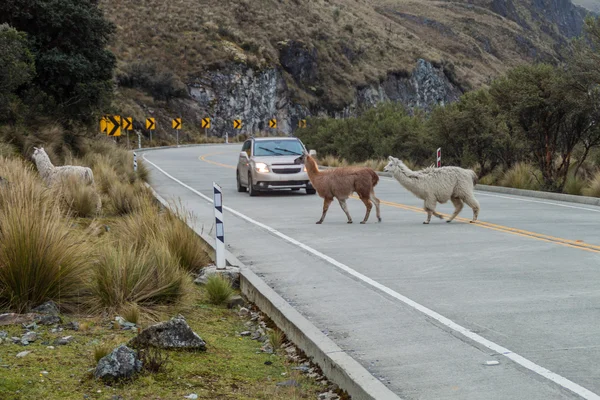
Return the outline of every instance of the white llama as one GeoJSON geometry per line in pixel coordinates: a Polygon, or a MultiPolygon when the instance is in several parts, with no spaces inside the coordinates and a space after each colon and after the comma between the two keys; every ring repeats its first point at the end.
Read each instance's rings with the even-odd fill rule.
{"type": "Polygon", "coordinates": [[[416,196],[424,201],[424,208],[427,213],[427,218],[424,224],[429,224],[432,214],[443,220],[443,216],[436,212],[435,208],[437,203],[444,204],[450,199],[456,209],[447,222],[451,222],[462,210],[464,201],[473,211],[473,222],[477,221],[480,205],[474,195],[474,186],[477,182],[477,176],[474,171],[452,166],[447,166],[439,168],[431,167],[418,171],[412,171],[399,159],[389,156],[389,161],[383,171],[392,173],[394,178],[405,188],[416,196]]]}
{"type": "MultiPolygon", "coordinates": [[[[61,166],[54,166],[51,161],[48,155],[45,151],[43,147],[38,148],[34,146],[34,151],[32,157],[35,162],[40,175],[46,184],[46,185],[51,186],[65,178],[68,178],[74,176],[84,184],[93,186],[95,190],[95,183],[93,173],[90,167],[69,165],[61,166]]],[[[101,198],[97,192],[97,211],[99,212],[101,208],[101,198]]]]}

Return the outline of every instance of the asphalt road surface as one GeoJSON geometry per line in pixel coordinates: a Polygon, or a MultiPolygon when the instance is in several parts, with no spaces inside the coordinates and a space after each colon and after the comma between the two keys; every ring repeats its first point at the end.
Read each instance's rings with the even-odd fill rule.
{"type": "MultiPolygon", "coordinates": [[[[196,193],[212,198],[214,181],[223,188],[225,239],[229,250],[250,267],[294,307],[403,399],[600,399],[600,207],[478,192],[476,196],[481,203],[480,224],[468,224],[472,211],[467,206],[451,225],[433,217],[431,225],[423,225],[422,202],[392,179],[382,177],[375,190],[382,203],[382,222],[377,224],[374,209],[368,224],[360,225],[365,207],[358,199],[347,202],[355,223],[350,226],[337,202],[332,203],[323,225],[314,224],[321,216],[322,200],[318,195],[305,195],[304,190],[251,197],[236,191],[235,168],[241,144],[158,150],[146,153],[154,189],[166,199],[180,199],[184,206],[193,212],[205,230],[214,229],[213,205],[196,193]]],[[[440,213],[451,214],[452,204],[437,206],[440,213]]]]}

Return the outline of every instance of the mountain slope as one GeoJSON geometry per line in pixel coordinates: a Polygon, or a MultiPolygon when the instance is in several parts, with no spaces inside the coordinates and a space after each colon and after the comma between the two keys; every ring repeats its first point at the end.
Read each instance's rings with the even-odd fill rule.
{"type": "Polygon", "coordinates": [[[357,90],[382,83],[392,74],[408,77],[420,59],[432,62],[454,86],[462,90],[478,87],[509,68],[521,63],[539,60],[556,61],[559,47],[581,32],[584,9],[573,6],[569,0],[480,0],[458,1],[372,0],[316,0],[308,2],[297,0],[177,0],[167,2],[157,0],[100,0],[107,15],[118,25],[118,34],[112,49],[118,57],[121,73],[132,75],[131,64],[142,61],[172,71],[189,87],[199,89],[203,97],[217,78],[214,71],[224,72],[227,82],[247,69],[254,71],[251,80],[275,67],[282,79],[268,87],[279,93],[283,84],[289,102],[304,109],[295,113],[340,112],[357,99],[357,90]]]}

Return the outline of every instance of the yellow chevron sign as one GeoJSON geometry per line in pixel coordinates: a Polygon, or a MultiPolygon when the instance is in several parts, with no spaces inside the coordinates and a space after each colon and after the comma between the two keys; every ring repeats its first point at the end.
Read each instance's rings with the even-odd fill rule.
{"type": "Polygon", "coordinates": [[[299,119],[298,126],[300,128],[306,128],[306,119],[301,119],[300,121],[299,119]]]}
{"type": "Polygon", "coordinates": [[[277,127],[277,123],[276,119],[273,119],[269,120],[269,127],[272,128],[276,129],[277,127]]]}
{"type": "Polygon", "coordinates": [[[181,129],[182,119],[183,118],[176,118],[172,120],[172,128],[177,130],[181,129]]]}
{"type": "Polygon", "coordinates": [[[155,130],[156,126],[155,122],[155,118],[148,118],[146,119],[146,123],[145,125],[147,130],[155,130]]]}
{"type": "Polygon", "coordinates": [[[133,121],[132,117],[123,117],[121,121],[122,124],[121,128],[124,130],[132,130],[133,128],[133,121]]]}
{"type": "Polygon", "coordinates": [[[211,122],[210,118],[206,117],[207,118],[203,118],[201,122],[201,127],[205,129],[210,129],[211,127],[211,122]]]}
{"type": "MultiPolygon", "coordinates": [[[[104,123],[104,128],[103,132],[106,132],[108,136],[121,136],[121,117],[117,115],[113,116],[108,116],[103,117],[104,123]]],[[[103,128],[103,124],[101,119],[101,129],[103,128]]]]}
{"type": "Polygon", "coordinates": [[[241,129],[242,127],[242,120],[238,119],[237,119],[233,121],[233,125],[234,129],[241,129]]]}

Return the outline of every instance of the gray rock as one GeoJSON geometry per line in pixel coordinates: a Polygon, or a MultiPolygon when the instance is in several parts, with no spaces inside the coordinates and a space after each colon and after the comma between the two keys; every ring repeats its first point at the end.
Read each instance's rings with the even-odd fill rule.
{"type": "Polygon", "coordinates": [[[241,296],[237,295],[236,296],[232,296],[228,302],[228,308],[242,307],[245,305],[245,301],[244,300],[241,296]]]}
{"type": "Polygon", "coordinates": [[[64,329],[78,331],[80,326],[78,322],[76,321],[71,321],[68,323],[61,327],[64,329]]]}
{"type": "Polygon", "coordinates": [[[199,335],[194,332],[183,318],[177,317],[166,322],[162,322],[151,326],[145,329],[128,343],[133,347],[146,347],[150,346],[165,349],[176,349],[197,350],[206,351],[206,344],[199,335]]]}
{"type": "Polygon", "coordinates": [[[247,308],[243,307],[239,310],[238,314],[240,317],[244,317],[248,316],[250,312],[247,308]]]}
{"type": "Polygon", "coordinates": [[[22,358],[26,356],[30,353],[32,352],[30,351],[23,351],[19,353],[15,356],[18,358],[22,358]]]}
{"type": "Polygon", "coordinates": [[[60,338],[55,340],[54,345],[66,345],[70,343],[73,339],[73,336],[65,336],[67,337],[60,338]]]}
{"type": "Polygon", "coordinates": [[[212,265],[206,267],[201,270],[194,281],[197,284],[201,285],[205,285],[207,281],[210,276],[216,273],[220,274],[229,280],[233,288],[239,289],[239,277],[240,275],[239,268],[234,266],[228,266],[223,270],[218,270],[216,266],[212,265]]]}
{"type": "Polygon", "coordinates": [[[0,326],[10,325],[14,325],[33,322],[37,314],[31,313],[25,314],[9,313],[0,314],[0,326]]]}
{"type": "Polygon", "coordinates": [[[60,313],[58,307],[54,301],[50,300],[32,309],[32,312],[45,315],[57,315],[60,313]]]}
{"type": "Polygon", "coordinates": [[[5,331],[0,331],[0,338],[6,338],[8,337],[8,333],[5,331]]]}
{"type": "Polygon", "coordinates": [[[305,366],[299,366],[297,367],[293,367],[290,369],[294,370],[297,370],[302,372],[303,373],[308,373],[309,369],[309,367],[305,366]]]}
{"type": "Polygon", "coordinates": [[[133,376],[137,373],[141,371],[142,363],[138,358],[137,352],[124,345],[121,345],[106,356],[99,360],[98,364],[94,372],[95,377],[106,382],[118,380],[124,378],[128,378],[133,376]]]}
{"type": "Polygon", "coordinates": [[[244,331],[240,333],[240,336],[250,336],[251,334],[251,332],[249,331],[244,331]]]}
{"type": "Polygon", "coordinates": [[[22,339],[24,339],[30,342],[34,342],[37,340],[38,336],[36,332],[32,331],[25,333],[22,337],[22,339]]]}

